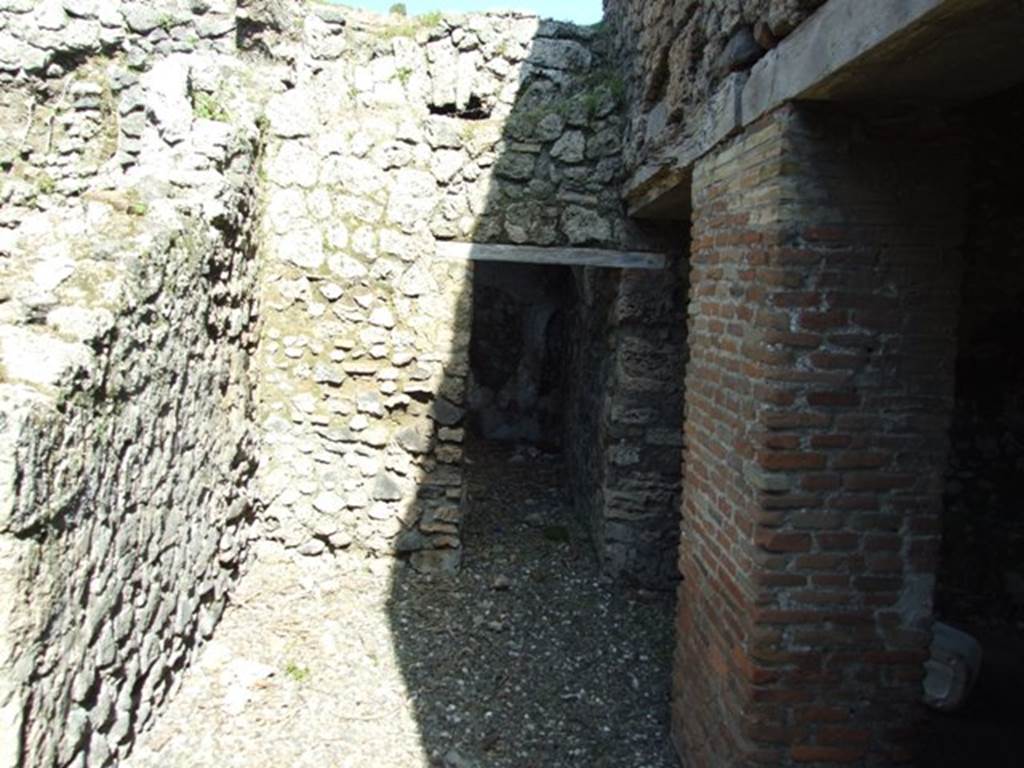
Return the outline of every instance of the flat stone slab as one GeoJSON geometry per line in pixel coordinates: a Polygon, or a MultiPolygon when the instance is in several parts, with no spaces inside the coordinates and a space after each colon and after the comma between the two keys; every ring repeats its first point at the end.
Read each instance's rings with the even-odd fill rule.
{"type": "Polygon", "coordinates": [[[450,261],[489,261],[555,265],[601,267],[631,269],[663,269],[668,262],[667,256],[660,253],[589,248],[524,246],[447,241],[437,242],[436,251],[437,258],[450,261]]]}

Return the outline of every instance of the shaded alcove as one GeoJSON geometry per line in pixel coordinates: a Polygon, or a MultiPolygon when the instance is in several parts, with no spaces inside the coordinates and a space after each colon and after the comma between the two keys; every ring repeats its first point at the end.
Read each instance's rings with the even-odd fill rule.
{"type": "MultiPolygon", "coordinates": [[[[388,612],[394,650],[414,711],[424,752],[436,766],[645,766],[670,768],[676,764],[668,736],[673,596],[616,580],[604,569],[590,516],[577,505],[576,489],[597,487],[609,445],[603,413],[620,369],[659,368],[660,328],[651,333],[649,348],[634,340],[646,338],[642,320],[632,318],[630,270],[472,260],[460,303],[473,309],[459,319],[458,345],[468,341],[468,358],[448,366],[440,391],[464,391],[465,414],[444,433],[465,438],[457,549],[459,566],[428,574],[415,566],[429,558],[416,551],[392,569],[388,612]],[[623,324],[631,335],[620,343],[615,328],[623,324]],[[570,455],[568,446],[582,443],[589,449],[570,455]]],[[[473,243],[523,244],[565,252],[584,247],[612,252],[661,249],[626,219],[619,195],[621,125],[602,30],[542,21],[527,59],[510,116],[499,125],[505,140],[488,164],[497,169],[486,198],[474,207],[473,243]],[[557,131],[549,136],[550,125],[563,125],[567,139],[556,148],[557,131]]],[[[664,450],[679,482],[679,437],[651,450],[664,450]]],[[[667,366],[662,373],[679,394],[681,371],[667,366]]],[[[415,504],[432,505],[431,488],[421,483],[415,504]]],[[[680,419],[650,426],[681,434],[680,419]]],[[[677,296],[672,320],[683,328],[682,298],[677,296]]],[[[677,271],[651,270],[650,287],[677,271]]],[[[669,500],[661,511],[674,522],[679,509],[669,500]]],[[[645,438],[649,429],[639,426],[628,439],[645,438]]],[[[679,286],[673,278],[660,286],[671,293],[679,286]]],[[[466,124],[460,128],[471,135],[482,128],[466,124]]]]}
{"type": "Polygon", "coordinates": [[[1024,722],[1018,696],[1024,682],[1024,553],[1024,512],[1019,493],[1024,476],[1024,366],[1020,357],[1024,314],[1024,215],[1017,191],[1024,168],[1024,156],[1015,127],[1024,116],[1024,87],[1018,87],[968,106],[959,112],[970,152],[965,242],[963,248],[964,271],[957,338],[956,388],[943,502],[943,544],[936,591],[936,617],[975,636],[982,648],[981,672],[973,692],[959,712],[933,715],[922,749],[922,765],[961,766],[1019,766],[1024,760],[1019,734],[1024,722]]]}
{"type": "MultiPolygon", "coordinates": [[[[598,374],[607,374],[614,363],[609,337],[583,338],[584,317],[594,309],[584,302],[582,282],[598,281],[613,293],[622,275],[616,270],[597,270],[588,280],[585,269],[562,266],[477,262],[472,265],[473,315],[468,366],[460,567],[456,573],[425,575],[408,566],[394,570],[389,608],[393,642],[415,709],[424,752],[436,766],[645,766],[671,768],[677,763],[668,739],[673,594],[638,589],[608,576],[602,567],[589,517],[575,504],[574,491],[582,484],[566,445],[586,434],[596,442],[595,421],[576,423],[579,412],[594,408],[579,380],[586,379],[595,398],[606,392],[598,374]],[[598,364],[578,366],[587,357],[598,358],[598,364]]],[[[605,316],[611,304],[600,303],[605,316]]]]}
{"type": "Polygon", "coordinates": [[[569,267],[495,262],[480,262],[474,267],[473,319],[471,328],[468,426],[472,446],[487,442],[528,445],[555,453],[561,449],[565,407],[569,336],[568,318],[572,301],[572,276],[569,267]]]}

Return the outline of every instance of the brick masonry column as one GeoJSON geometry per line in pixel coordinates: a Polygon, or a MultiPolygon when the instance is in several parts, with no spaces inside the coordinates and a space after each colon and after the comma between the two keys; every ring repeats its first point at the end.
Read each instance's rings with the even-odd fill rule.
{"type": "Polygon", "coordinates": [[[686,462],[680,566],[682,572],[673,704],[674,740],[685,766],[891,765],[907,759],[929,640],[948,423],[952,405],[956,310],[960,283],[961,153],[951,131],[855,121],[817,107],[786,107],[761,122],[695,168],[692,264],[689,315],[691,357],[686,376],[686,462]]]}

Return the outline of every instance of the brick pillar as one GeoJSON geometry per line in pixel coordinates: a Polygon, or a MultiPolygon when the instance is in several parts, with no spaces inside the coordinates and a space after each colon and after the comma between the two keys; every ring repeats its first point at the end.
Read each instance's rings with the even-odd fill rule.
{"type": "Polygon", "coordinates": [[[952,403],[960,240],[959,155],[950,140],[905,129],[887,131],[831,116],[821,108],[786,107],[762,121],[695,168],[690,323],[691,359],[686,376],[686,464],[680,567],[682,572],[675,676],[674,739],[685,766],[889,765],[906,759],[929,640],[947,426],[952,403]]]}

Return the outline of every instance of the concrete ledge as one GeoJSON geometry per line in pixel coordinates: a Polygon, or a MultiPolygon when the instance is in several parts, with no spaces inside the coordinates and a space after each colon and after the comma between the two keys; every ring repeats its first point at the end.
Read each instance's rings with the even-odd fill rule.
{"type": "Polygon", "coordinates": [[[691,130],[681,142],[667,146],[657,153],[656,159],[646,165],[634,175],[635,183],[626,194],[628,201],[628,215],[635,218],[687,220],[690,212],[689,201],[690,173],[694,162],[740,128],[742,119],[741,100],[747,73],[735,73],[726,78],[707,103],[690,120],[691,130]]]}
{"type": "Polygon", "coordinates": [[[707,105],[692,116],[686,138],[656,151],[622,188],[630,215],[643,218],[678,218],[679,201],[688,195],[689,172],[694,162],[727,138],[790,100],[828,100],[849,103],[897,104],[902,103],[951,104],[985,96],[1024,80],[1024,57],[1019,52],[1024,33],[1024,5],[1018,0],[830,0],[745,74],[736,74],[723,82],[707,105]]]}
{"type": "Polygon", "coordinates": [[[446,241],[438,241],[436,248],[436,258],[451,261],[491,261],[548,265],[583,266],[634,269],[663,269],[668,261],[664,254],[587,248],[523,246],[446,241]]]}
{"type": "Polygon", "coordinates": [[[754,65],[742,94],[741,109],[741,124],[746,125],[785,102],[800,97],[861,57],[944,5],[964,5],[960,0],[832,0],[823,6],[778,46],[754,65]]]}

